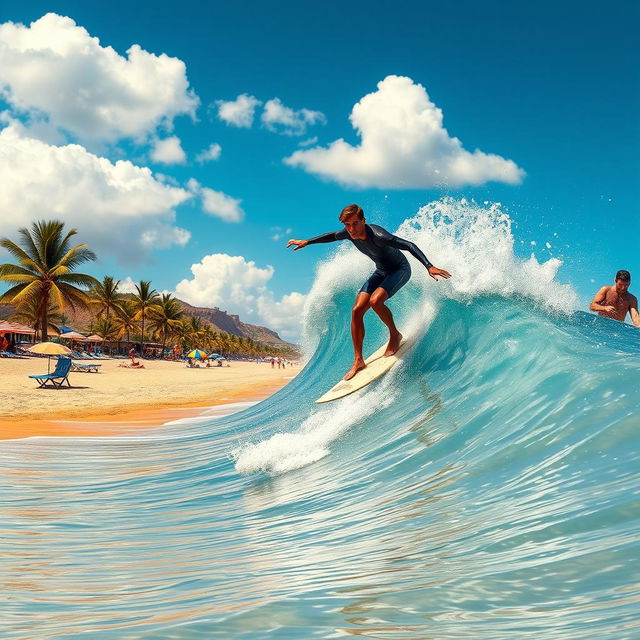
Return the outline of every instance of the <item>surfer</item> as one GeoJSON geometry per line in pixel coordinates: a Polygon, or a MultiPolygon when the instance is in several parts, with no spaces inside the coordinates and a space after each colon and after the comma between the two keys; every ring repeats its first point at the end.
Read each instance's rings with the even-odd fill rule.
{"type": "Polygon", "coordinates": [[[380,226],[367,224],[362,208],[355,203],[344,208],[339,217],[345,228],[338,231],[326,233],[308,240],[289,239],[287,247],[293,246],[296,251],[310,244],[325,243],[349,239],[357,249],[373,260],[377,268],[362,287],[357,295],[352,311],[351,330],[354,352],[354,364],[345,376],[344,381],[353,378],[357,372],[365,368],[362,350],[365,332],[363,319],[367,309],[372,308],[389,330],[390,336],[384,356],[391,356],[398,351],[402,336],[395,325],[391,311],[385,304],[411,277],[411,270],[408,260],[400,251],[407,251],[426,267],[430,276],[436,280],[438,276],[447,279],[451,277],[449,273],[432,265],[420,249],[413,243],[393,235],[380,226]]]}
{"type": "Polygon", "coordinates": [[[627,290],[630,284],[631,277],[629,272],[625,270],[619,270],[615,275],[614,285],[603,286],[594,297],[589,310],[596,312],[601,316],[615,319],[619,321],[624,321],[626,317],[629,312],[633,324],[637,327],[640,327],[640,316],[638,312],[638,302],[636,297],[627,290]]]}

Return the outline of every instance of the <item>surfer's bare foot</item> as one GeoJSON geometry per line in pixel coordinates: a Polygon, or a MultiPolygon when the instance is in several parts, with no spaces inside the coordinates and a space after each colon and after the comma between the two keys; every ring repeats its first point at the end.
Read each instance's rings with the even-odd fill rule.
{"type": "Polygon", "coordinates": [[[394,354],[398,351],[403,335],[397,331],[396,333],[391,335],[387,348],[384,354],[384,358],[390,356],[394,354]]]}
{"type": "Polygon", "coordinates": [[[365,368],[366,364],[362,358],[355,360],[352,367],[343,378],[345,381],[349,380],[355,376],[357,372],[365,368]]]}

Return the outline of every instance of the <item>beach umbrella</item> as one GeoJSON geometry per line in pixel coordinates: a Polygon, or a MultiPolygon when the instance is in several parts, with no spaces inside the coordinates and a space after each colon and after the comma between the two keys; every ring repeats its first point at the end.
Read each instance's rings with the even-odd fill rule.
{"type": "Polygon", "coordinates": [[[102,342],[104,341],[102,337],[98,336],[97,334],[93,334],[93,335],[87,337],[86,340],[86,341],[95,342],[102,342]]]}
{"type": "Polygon", "coordinates": [[[186,356],[187,358],[204,359],[208,356],[205,352],[198,349],[194,349],[186,356]]]}
{"type": "Polygon", "coordinates": [[[220,355],[216,353],[213,353],[208,356],[209,359],[216,359],[221,357],[220,355]]]}
{"type": "Polygon", "coordinates": [[[84,341],[86,340],[85,336],[75,331],[64,333],[59,335],[60,338],[64,339],[68,339],[80,341],[84,341]]]}
{"type": "Polygon", "coordinates": [[[54,355],[63,355],[70,354],[72,350],[61,344],[50,342],[40,342],[27,349],[30,352],[40,354],[48,355],[48,373],[50,370],[50,358],[54,355]]]}

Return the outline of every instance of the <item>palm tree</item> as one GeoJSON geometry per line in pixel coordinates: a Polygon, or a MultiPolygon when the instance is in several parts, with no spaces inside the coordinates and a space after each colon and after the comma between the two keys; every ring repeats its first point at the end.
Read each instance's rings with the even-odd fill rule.
{"type": "MultiPolygon", "coordinates": [[[[13,321],[21,322],[37,331],[40,324],[41,317],[39,308],[39,304],[36,299],[32,299],[19,307],[16,311],[9,319],[13,321]]],[[[47,313],[48,317],[47,334],[59,334],[58,325],[64,324],[63,317],[55,307],[50,307],[47,313]]]]}
{"type": "Polygon", "coordinates": [[[130,342],[130,332],[136,328],[136,318],[137,312],[133,301],[123,300],[119,306],[116,312],[115,324],[118,331],[118,335],[117,339],[120,340],[126,335],[127,342],[130,342]]]}
{"type": "Polygon", "coordinates": [[[89,324],[89,331],[98,335],[106,341],[110,341],[117,338],[119,331],[117,323],[110,319],[104,318],[99,318],[89,324]]]}
{"type": "Polygon", "coordinates": [[[144,354],[144,342],[145,320],[149,312],[158,310],[158,306],[159,296],[156,290],[151,288],[151,281],[140,281],[140,283],[135,285],[136,291],[134,295],[134,303],[137,311],[136,316],[136,320],[141,322],[141,333],[142,357],[144,354]]]}
{"type": "Polygon", "coordinates": [[[154,330],[160,332],[162,336],[162,355],[163,357],[167,339],[175,330],[179,325],[184,313],[178,301],[169,294],[162,294],[161,298],[157,306],[158,309],[150,313],[150,319],[154,330]]]}
{"type": "Polygon", "coordinates": [[[18,232],[20,239],[18,245],[7,238],[0,239],[0,245],[18,260],[18,264],[5,263],[0,265],[0,281],[5,281],[14,285],[0,297],[0,303],[9,303],[19,307],[32,302],[36,303],[41,337],[46,341],[49,309],[53,305],[63,312],[67,306],[75,311],[76,307],[87,308],[90,300],[85,291],[75,286],[90,287],[99,284],[97,280],[89,275],[72,273],[73,269],[82,263],[95,260],[97,256],[83,244],[70,247],[70,240],[77,232],[74,228],[65,234],[63,221],[41,221],[33,223],[31,229],[21,228],[18,232]]]}
{"type": "Polygon", "coordinates": [[[90,292],[93,299],[93,303],[100,309],[98,313],[99,316],[105,313],[105,319],[108,324],[112,312],[117,312],[123,300],[122,294],[118,290],[120,281],[110,276],[105,276],[102,282],[93,287],[90,292]]]}
{"type": "Polygon", "coordinates": [[[191,347],[194,348],[202,348],[202,343],[204,340],[206,335],[204,326],[201,318],[194,316],[190,316],[188,322],[188,335],[191,347]]]}

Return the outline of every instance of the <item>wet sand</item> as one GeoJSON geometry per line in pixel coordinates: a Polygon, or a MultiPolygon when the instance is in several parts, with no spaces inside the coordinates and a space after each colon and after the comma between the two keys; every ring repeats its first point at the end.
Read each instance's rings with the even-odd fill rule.
{"type": "Polygon", "coordinates": [[[159,425],[179,418],[199,415],[205,408],[217,405],[264,399],[287,384],[300,370],[299,365],[285,369],[271,368],[271,364],[231,361],[229,366],[191,369],[180,363],[154,360],[142,360],[146,368],[141,370],[119,367],[127,360],[102,360],[99,373],[69,373],[71,387],[38,389],[37,382],[27,376],[47,372],[47,360],[43,358],[0,359],[0,439],[24,438],[34,436],[99,436],[129,433],[159,425]]]}

